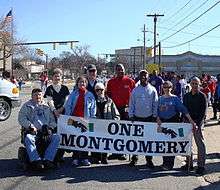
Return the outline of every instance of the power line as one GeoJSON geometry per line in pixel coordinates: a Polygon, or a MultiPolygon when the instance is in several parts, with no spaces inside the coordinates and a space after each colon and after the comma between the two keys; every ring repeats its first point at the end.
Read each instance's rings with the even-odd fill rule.
{"type": "MultiPolygon", "coordinates": [[[[180,31],[182,32],[179,32],[184,34],[197,36],[199,34],[197,34],[190,32],[180,31]]],[[[207,35],[206,37],[209,38],[220,38],[220,36],[207,35]]],[[[158,25],[158,28],[164,29],[168,29],[168,27],[159,27],[158,25]]],[[[170,29],[172,31],[176,31],[178,30],[170,29]]],[[[207,27],[206,26],[206,28],[207,28],[207,27]]]]}
{"type": "Polygon", "coordinates": [[[196,40],[201,37],[212,31],[220,26],[220,24],[217,25],[211,29],[200,35],[195,38],[192,39],[186,42],[178,44],[178,45],[167,47],[162,47],[165,48],[172,48],[181,46],[196,40]]]}
{"type": "Polygon", "coordinates": [[[190,25],[201,17],[216,6],[220,3],[220,1],[217,2],[212,6],[200,15],[189,23],[174,33],[167,37],[161,40],[161,42],[166,40],[170,38],[178,33],[182,30],[189,26],[190,25]]]}
{"type": "MultiPolygon", "coordinates": [[[[202,47],[215,48],[220,48],[220,46],[215,46],[205,45],[207,44],[203,45],[203,44],[198,45],[194,44],[190,44],[190,46],[194,47],[192,46],[197,47],[202,47]]],[[[170,42],[166,42],[166,43],[173,44],[177,44],[177,42],[172,42],[174,41],[170,42]]],[[[166,47],[165,46],[165,48],[166,48],[166,47]]]]}
{"type": "Polygon", "coordinates": [[[163,23],[168,21],[172,18],[182,10],[193,0],[189,0],[187,3],[175,12],[167,19],[165,19],[163,23]]]}
{"type": "Polygon", "coordinates": [[[167,31],[171,30],[176,26],[180,24],[182,22],[187,18],[193,14],[193,13],[199,9],[210,0],[207,0],[204,2],[192,11],[186,16],[174,25],[170,28],[165,31],[162,35],[166,33],[167,31]]]}

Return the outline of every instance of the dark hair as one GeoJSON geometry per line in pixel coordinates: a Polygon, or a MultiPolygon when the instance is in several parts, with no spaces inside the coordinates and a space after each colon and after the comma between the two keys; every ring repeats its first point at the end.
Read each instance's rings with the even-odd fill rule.
{"type": "Polygon", "coordinates": [[[142,70],[139,72],[139,76],[141,74],[147,74],[148,76],[148,71],[146,70],[142,70]]]}
{"type": "Polygon", "coordinates": [[[53,70],[52,75],[53,77],[55,74],[59,74],[62,75],[62,70],[57,68],[53,70]]]}
{"type": "Polygon", "coordinates": [[[42,90],[38,88],[34,88],[32,91],[32,96],[35,92],[36,93],[42,92],[42,90]]]}

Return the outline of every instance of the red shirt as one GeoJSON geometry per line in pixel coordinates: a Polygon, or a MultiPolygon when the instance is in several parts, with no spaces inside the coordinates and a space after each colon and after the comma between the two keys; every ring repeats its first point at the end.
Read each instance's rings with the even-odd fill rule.
{"type": "Polygon", "coordinates": [[[135,81],[130,78],[126,76],[125,76],[122,78],[115,77],[109,80],[107,84],[107,94],[113,101],[118,108],[128,106],[129,102],[129,100],[131,93],[135,86],[135,81]]]}
{"type": "Polygon", "coordinates": [[[201,91],[202,92],[208,97],[208,94],[210,91],[209,87],[204,87],[206,88],[202,88],[201,91]]]}
{"type": "Polygon", "coordinates": [[[209,81],[208,82],[208,86],[210,90],[210,92],[214,95],[216,87],[216,85],[215,81],[211,80],[209,81]]]}

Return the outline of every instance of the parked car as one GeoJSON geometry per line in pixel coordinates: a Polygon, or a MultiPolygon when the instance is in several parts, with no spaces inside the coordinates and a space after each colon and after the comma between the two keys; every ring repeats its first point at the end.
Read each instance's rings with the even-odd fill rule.
{"type": "Polygon", "coordinates": [[[12,108],[17,107],[19,107],[21,104],[21,100],[19,97],[19,90],[16,85],[9,81],[5,79],[1,78],[0,79],[0,121],[2,121],[6,120],[10,117],[12,108]]]}

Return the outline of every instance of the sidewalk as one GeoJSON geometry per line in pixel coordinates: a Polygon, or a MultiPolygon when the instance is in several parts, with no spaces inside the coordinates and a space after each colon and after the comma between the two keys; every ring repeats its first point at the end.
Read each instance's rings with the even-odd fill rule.
{"type": "MultiPolygon", "coordinates": [[[[207,154],[206,165],[206,172],[204,176],[200,177],[203,182],[202,185],[204,189],[220,189],[220,125],[217,120],[208,120],[213,116],[212,112],[212,108],[210,107],[209,106],[208,112],[207,123],[204,128],[203,133],[205,141],[207,154]]],[[[194,162],[197,158],[197,151],[194,144],[193,146],[194,160],[194,162]]]]}

